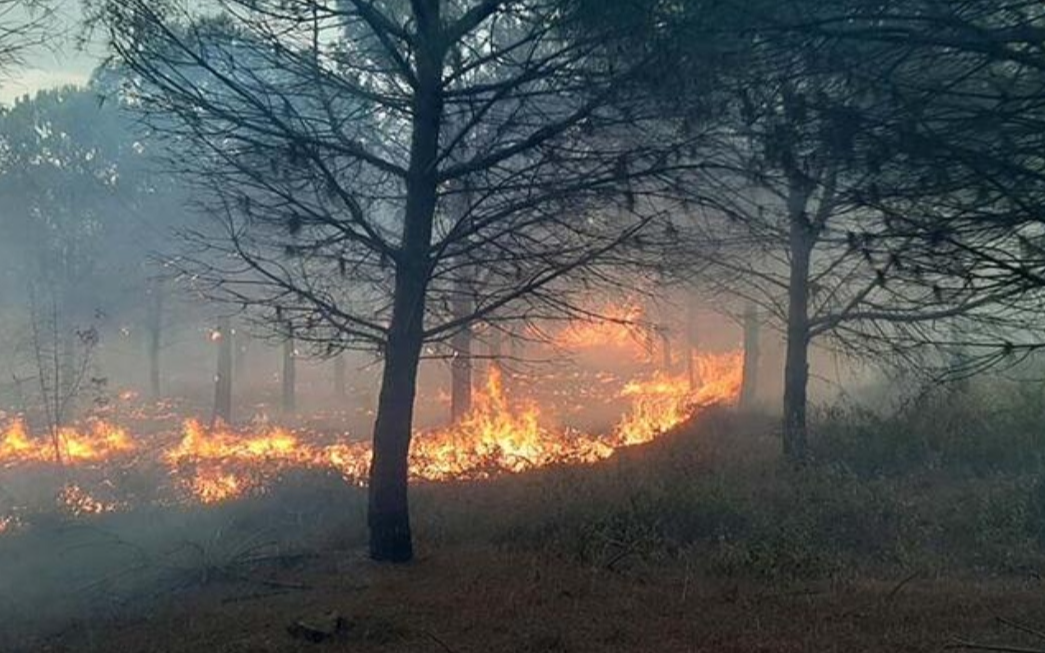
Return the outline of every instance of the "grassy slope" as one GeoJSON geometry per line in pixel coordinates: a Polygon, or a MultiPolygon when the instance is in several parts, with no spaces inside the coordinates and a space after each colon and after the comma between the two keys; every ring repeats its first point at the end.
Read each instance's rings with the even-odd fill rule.
{"type": "MultiPolygon", "coordinates": [[[[778,463],[775,443],[764,424],[743,424],[719,415],[686,432],[592,468],[557,469],[484,483],[417,488],[415,504],[420,560],[404,568],[373,566],[360,555],[363,533],[359,519],[347,519],[324,532],[315,521],[330,522],[330,504],[310,516],[293,513],[310,534],[279,547],[277,557],[245,565],[226,552],[184,563],[178,592],[66,625],[40,639],[2,640],[4,650],[224,652],[303,651],[717,651],[936,651],[955,638],[1012,644],[1022,637],[995,617],[1045,625],[1044,555],[1036,520],[1037,475],[1025,472],[970,473],[962,469],[865,474],[831,461],[797,473],[778,463]],[[351,627],[335,640],[319,645],[292,640],[285,629],[294,620],[332,610],[345,616],[351,627]],[[311,557],[286,556],[287,551],[308,551],[311,557]]],[[[246,535],[269,514],[263,503],[253,514],[228,517],[246,535]]],[[[358,515],[358,496],[338,498],[353,503],[348,513],[358,515]]],[[[327,494],[305,494],[313,506],[327,494]]]]}

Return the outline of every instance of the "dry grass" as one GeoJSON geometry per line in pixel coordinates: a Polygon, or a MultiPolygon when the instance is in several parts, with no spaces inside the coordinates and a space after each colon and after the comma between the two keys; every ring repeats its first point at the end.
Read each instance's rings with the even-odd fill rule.
{"type": "MultiPolygon", "coordinates": [[[[957,639],[1018,644],[1022,637],[997,617],[1044,625],[1045,557],[1031,518],[1036,476],[950,474],[937,471],[871,479],[831,465],[794,472],[776,460],[777,444],[764,423],[744,423],[724,414],[704,421],[700,428],[589,468],[558,469],[482,483],[418,487],[414,497],[420,559],[408,567],[375,567],[362,554],[363,532],[357,496],[307,491],[295,506],[313,504],[331,496],[351,504],[350,518],[324,532],[316,525],[331,520],[331,504],[317,506],[315,514],[295,507],[294,523],[309,523],[309,537],[290,532],[296,545],[275,546],[279,555],[229,573],[213,573],[157,600],[136,602],[135,608],[78,619],[46,634],[0,635],[0,649],[7,651],[223,653],[318,651],[544,652],[643,651],[937,651],[957,639]],[[293,639],[286,630],[295,620],[334,610],[346,618],[350,628],[330,642],[315,644],[293,639]]],[[[273,513],[268,503],[234,516],[248,534],[273,513]]],[[[208,556],[207,572],[226,571],[220,555],[208,556]]],[[[221,531],[234,542],[244,536],[226,523],[221,531]]],[[[294,530],[285,522],[272,522],[272,530],[294,530]]]]}
{"type": "Polygon", "coordinates": [[[26,645],[25,651],[88,652],[248,653],[308,651],[424,651],[441,652],[538,651],[776,652],[791,651],[936,651],[955,638],[1013,642],[1013,632],[995,622],[997,614],[1038,624],[1045,622],[1040,584],[1011,580],[914,579],[896,592],[897,580],[848,583],[819,582],[782,586],[690,576],[682,568],[634,569],[624,573],[583,569],[575,565],[490,549],[457,548],[438,551],[405,568],[376,567],[352,557],[329,556],[287,575],[310,585],[312,589],[259,595],[232,585],[207,588],[131,622],[82,623],[49,640],[26,645]],[[348,618],[349,629],[332,641],[317,645],[290,638],[285,628],[297,618],[334,610],[348,618]]]}

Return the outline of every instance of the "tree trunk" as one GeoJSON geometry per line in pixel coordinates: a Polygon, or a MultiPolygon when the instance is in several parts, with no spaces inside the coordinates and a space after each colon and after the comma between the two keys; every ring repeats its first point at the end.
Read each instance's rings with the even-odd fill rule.
{"type": "Polygon", "coordinates": [[[214,409],[212,423],[220,422],[227,423],[231,422],[232,414],[233,346],[233,336],[229,318],[221,318],[215,336],[218,352],[217,372],[215,378],[215,394],[214,409]]]}
{"type": "Polygon", "coordinates": [[[506,393],[504,378],[508,376],[505,372],[503,364],[504,335],[500,328],[490,325],[490,333],[488,343],[488,354],[489,358],[487,362],[486,373],[488,379],[496,367],[496,373],[500,374],[502,381],[500,388],[502,395],[507,399],[512,399],[511,395],[506,393]]]}
{"type": "Polygon", "coordinates": [[[338,354],[334,359],[333,363],[334,383],[334,391],[337,399],[342,399],[346,397],[347,393],[346,370],[346,364],[344,354],[338,354]]]}
{"type": "Polygon", "coordinates": [[[806,200],[802,200],[802,210],[793,209],[790,230],[790,255],[789,304],[784,386],[783,445],[786,457],[795,462],[803,462],[807,456],[807,427],[806,420],[807,404],[809,334],[809,276],[813,238],[804,208],[806,200]]]}
{"type": "Polygon", "coordinates": [[[152,400],[157,401],[162,397],[161,376],[161,362],[160,355],[162,344],[163,307],[163,291],[162,282],[154,280],[150,288],[151,293],[149,309],[147,342],[148,350],[149,380],[150,396],[152,400]]]}
{"type": "Polygon", "coordinates": [[[56,385],[58,391],[55,416],[55,424],[59,427],[65,426],[77,409],[78,397],[77,376],[77,339],[76,326],[69,324],[64,326],[62,336],[62,360],[56,385]]]}
{"type": "Polygon", "coordinates": [[[696,309],[691,298],[687,300],[686,319],[686,338],[685,342],[686,358],[686,369],[690,391],[695,391],[701,384],[699,373],[695,358],[698,350],[698,340],[697,318],[696,309]]]}
{"type": "Polygon", "coordinates": [[[505,393],[508,398],[518,399],[525,389],[520,384],[520,369],[526,359],[527,354],[524,336],[517,330],[513,329],[509,335],[509,351],[513,366],[512,370],[506,377],[504,383],[505,393]]]}
{"type": "Polygon", "coordinates": [[[499,328],[492,325],[490,325],[488,344],[488,354],[489,358],[488,365],[491,367],[499,365],[503,354],[503,335],[499,328]]]}
{"type": "Polygon", "coordinates": [[[424,284],[416,279],[406,280],[401,272],[397,284],[396,312],[402,317],[398,322],[393,318],[395,330],[389,336],[375,426],[373,452],[370,473],[368,524],[370,531],[370,556],[377,561],[404,562],[412,559],[413,551],[408,502],[408,464],[417,373],[422,345],[422,326],[424,284]]]}
{"type": "Polygon", "coordinates": [[[451,421],[456,423],[466,416],[471,410],[472,402],[472,334],[470,328],[466,327],[457,332],[452,339],[451,344],[453,351],[451,363],[451,421]]]}
{"type": "Polygon", "coordinates": [[[407,562],[413,558],[413,545],[410,525],[408,494],[408,463],[417,375],[423,343],[426,292],[431,271],[430,254],[433,221],[437,203],[439,135],[443,110],[442,84],[444,49],[439,2],[424,2],[424,11],[415,11],[418,39],[415,55],[415,72],[410,161],[406,179],[406,197],[401,244],[395,255],[395,287],[386,343],[383,374],[373,438],[373,453],[369,477],[368,525],[370,533],[369,550],[371,558],[378,561],[407,562]]]}
{"type": "MultiPolygon", "coordinates": [[[[456,332],[451,340],[452,355],[451,364],[451,421],[456,424],[472,410],[473,360],[472,353],[473,335],[470,325],[465,325],[456,332]]],[[[473,285],[474,279],[474,270],[468,266],[462,266],[456,275],[454,293],[452,300],[452,310],[454,319],[464,319],[474,311],[473,285]]],[[[463,183],[454,220],[463,220],[471,209],[472,198],[468,185],[463,183]]]]}
{"type": "Polygon", "coordinates": [[[661,327],[658,332],[661,341],[663,360],[663,365],[665,372],[670,373],[674,370],[674,360],[670,332],[667,327],[661,327]]]}
{"type": "Polygon", "coordinates": [[[281,407],[284,415],[293,415],[296,411],[296,367],[295,340],[292,334],[288,336],[283,343],[282,386],[282,400],[281,407]]]}
{"type": "Polygon", "coordinates": [[[236,330],[234,337],[234,364],[233,373],[236,378],[247,378],[248,372],[247,368],[251,339],[250,333],[245,329],[241,328],[236,330]]]}
{"type": "Polygon", "coordinates": [[[744,344],[743,376],[739,401],[739,409],[743,412],[751,411],[757,398],[758,386],[758,377],[760,361],[760,324],[757,310],[753,305],[749,305],[745,310],[743,322],[744,344]]]}

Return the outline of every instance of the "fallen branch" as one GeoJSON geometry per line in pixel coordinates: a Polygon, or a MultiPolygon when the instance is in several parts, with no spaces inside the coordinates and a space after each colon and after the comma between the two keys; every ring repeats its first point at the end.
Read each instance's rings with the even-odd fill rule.
{"type": "Polygon", "coordinates": [[[1040,639],[1045,640],[1045,632],[1017,622],[999,616],[995,619],[1000,623],[1023,633],[1032,635],[1040,639]]]}
{"type": "Polygon", "coordinates": [[[899,582],[887,595],[885,599],[886,603],[891,603],[900,592],[902,589],[921,575],[921,570],[916,570],[899,582]]]}
{"type": "Polygon", "coordinates": [[[1002,653],[1045,653],[1045,649],[1039,649],[1009,646],[978,644],[970,642],[956,642],[943,647],[947,650],[969,650],[990,651],[1002,653]]]}
{"type": "Polygon", "coordinates": [[[223,604],[231,604],[263,599],[289,593],[290,590],[282,589],[264,592],[256,592],[249,594],[224,598],[221,602],[223,604]]]}
{"type": "Polygon", "coordinates": [[[445,653],[456,653],[456,651],[440,638],[433,633],[429,631],[424,631],[425,634],[444,650],[445,653]]]}

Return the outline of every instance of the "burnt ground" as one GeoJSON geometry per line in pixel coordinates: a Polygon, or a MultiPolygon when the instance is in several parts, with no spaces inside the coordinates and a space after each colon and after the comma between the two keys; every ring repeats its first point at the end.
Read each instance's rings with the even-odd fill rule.
{"type": "Polygon", "coordinates": [[[406,566],[378,566],[365,557],[365,493],[317,478],[292,479],[281,492],[218,510],[117,516],[88,525],[39,527],[0,542],[0,650],[4,653],[192,653],[395,652],[439,653],[540,652],[829,652],[942,651],[966,643],[1045,650],[1045,637],[1027,631],[1045,629],[1045,483],[1037,470],[926,467],[919,462],[889,471],[879,466],[869,473],[833,460],[798,471],[780,462],[776,439],[762,423],[746,424],[726,415],[682,430],[674,436],[590,467],[566,467],[488,481],[416,487],[412,496],[419,559],[406,566]],[[344,627],[318,643],[290,634],[296,624],[331,624],[339,616],[344,627]]]}
{"type": "Polygon", "coordinates": [[[18,651],[79,652],[257,653],[311,651],[474,653],[496,651],[657,651],[661,652],[938,651],[961,640],[1009,645],[1036,642],[999,619],[1028,624],[1045,623],[1042,581],[1032,579],[920,578],[770,584],[700,578],[682,569],[638,566],[620,571],[586,569],[546,558],[494,550],[444,549],[423,554],[416,563],[403,567],[374,566],[357,554],[329,554],[265,574],[268,583],[220,580],[171,597],[169,603],[136,617],[81,622],[50,636],[23,642],[18,651]],[[299,620],[314,621],[332,611],[345,618],[343,631],[318,644],[291,636],[287,628],[299,620]]]}

